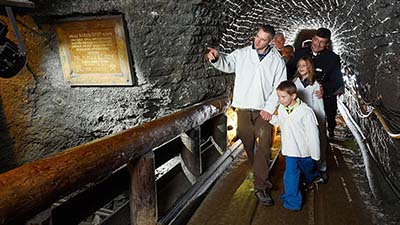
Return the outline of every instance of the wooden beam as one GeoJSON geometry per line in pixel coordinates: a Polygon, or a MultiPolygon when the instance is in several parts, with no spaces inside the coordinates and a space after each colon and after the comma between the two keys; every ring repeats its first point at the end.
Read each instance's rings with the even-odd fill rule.
{"type": "Polygon", "coordinates": [[[114,199],[125,191],[129,189],[129,173],[126,167],[113,174],[108,178],[80,193],[70,198],[65,202],[58,206],[53,209],[53,214],[52,218],[53,224],[60,225],[69,225],[78,224],[85,219],[94,213],[99,209],[114,199]]]}
{"type": "Polygon", "coordinates": [[[182,167],[187,177],[191,182],[191,183],[195,183],[200,176],[202,172],[202,165],[200,151],[200,127],[196,127],[189,131],[182,134],[181,138],[183,145],[181,154],[182,162],[182,167]]]}
{"type": "Polygon", "coordinates": [[[155,167],[157,168],[167,162],[171,159],[180,154],[182,146],[182,142],[179,136],[160,146],[155,149],[153,149],[153,151],[155,155],[155,167]]]}
{"type": "MultiPolygon", "coordinates": [[[[126,202],[110,216],[106,218],[102,221],[101,225],[125,225],[130,224],[130,202],[126,202]]],[[[162,194],[163,187],[166,187],[171,180],[175,177],[176,177],[178,173],[182,173],[182,171],[180,165],[178,165],[173,168],[165,174],[159,179],[156,182],[157,187],[161,187],[161,188],[157,188],[157,194],[158,214],[163,213],[163,211],[160,211],[160,202],[159,200],[170,196],[160,195],[161,192],[162,194]]],[[[171,195],[176,195],[176,193],[171,193],[171,195]]]]}
{"type": "Polygon", "coordinates": [[[224,154],[206,171],[205,171],[193,186],[181,197],[179,199],[159,221],[159,224],[163,225],[176,224],[186,224],[185,220],[187,215],[184,215],[186,210],[192,207],[194,203],[198,202],[199,198],[202,198],[211,185],[219,178],[231,163],[244,149],[241,141],[237,141],[230,149],[226,150],[224,154]]]}
{"type": "Polygon", "coordinates": [[[5,6],[17,7],[28,8],[34,8],[35,6],[36,5],[32,2],[27,0],[0,0],[0,5],[5,6]]]}
{"type": "Polygon", "coordinates": [[[213,139],[214,139],[219,148],[222,150],[221,154],[226,150],[227,144],[227,117],[225,114],[221,114],[217,116],[206,122],[208,123],[212,123],[213,125],[211,126],[213,139]]]}
{"type": "Polygon", "coordinates": [[[155,173],[154,158],[154,154],[155,153],[151,152],[140,158],[137,162],[132,162],[128,164],[128,168],[131,175],[130,196],[131,216],[131,225],[153,225],[157,224],[158,215],[157,210],[157,203],[155,173]]]}

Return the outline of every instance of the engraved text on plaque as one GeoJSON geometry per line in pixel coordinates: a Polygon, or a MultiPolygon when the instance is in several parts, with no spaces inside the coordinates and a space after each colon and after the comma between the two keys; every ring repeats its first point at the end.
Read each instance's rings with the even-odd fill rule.
{"type": "Polygon", "coordinates": [[[73,85],[132,85],[132,79],[124,30],[122,16],[107,17],[60,21],[57,27],[57,34],[59,42],[60,52],[64,75],[66,81],[73,85]]]}

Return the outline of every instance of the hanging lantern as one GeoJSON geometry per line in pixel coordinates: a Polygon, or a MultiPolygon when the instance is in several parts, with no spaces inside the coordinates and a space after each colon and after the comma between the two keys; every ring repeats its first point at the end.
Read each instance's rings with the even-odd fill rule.
{"type": "MultiPolygon", "coordinates": [[[[16,21],[10,6],[6,6],[7,15],[11,23],[14,34],[18,42],[18,45],[6,37],[7,31],[8,33],[8,28],[6,24],[0,22],[0,78],[10,78],[15,76],[19,74],[23,69],[26,66],[27,60],[25,47],[20,33],[16,25],[16,21]]],[[[14,3],[9,1],[7,2],[14,3]]]]}
{"type": "Polygon", "coordinates": [[[18,46],[7,38],[4,38],[1,44],[0,51],[0,77],[5,78],[9,78],[14,76],[20,73],[20,72],[25,66],[27,61],[25,52],[20,50],[18,46]]]}

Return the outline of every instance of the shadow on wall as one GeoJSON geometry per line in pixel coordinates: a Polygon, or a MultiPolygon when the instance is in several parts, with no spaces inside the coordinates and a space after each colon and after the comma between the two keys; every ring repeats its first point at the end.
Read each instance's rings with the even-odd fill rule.
{"type": "Polygon", "coordinates": [[[13,139],[9,133],[6,121],[4,114],[2,101],[0,101],[0,173],[1,173],[5,172],[11,168],[15,168],[16,167],[16,163],[15,150],[13,139]]]}

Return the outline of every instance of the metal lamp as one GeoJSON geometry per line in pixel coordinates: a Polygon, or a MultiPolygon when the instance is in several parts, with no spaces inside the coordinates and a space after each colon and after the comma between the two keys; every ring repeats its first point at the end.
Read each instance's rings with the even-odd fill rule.
{"type": "Polygon", "coordinates": [[[16,44],[6,37],[7,31],[8,33],[8,28],[6,24],[0,22],[0,78],[10,78],[15,76],[19,74],[25,66],[27,62],[26,53],[25,47],[20,33],[16,25],[16,22],[10,6],[6,6],[7,15],[12,25],[12,28],[18,42],[18,45],[16,44]]]}

